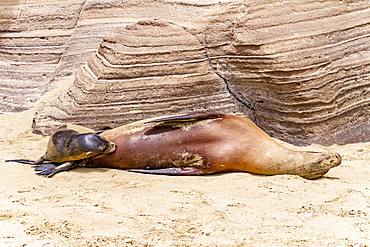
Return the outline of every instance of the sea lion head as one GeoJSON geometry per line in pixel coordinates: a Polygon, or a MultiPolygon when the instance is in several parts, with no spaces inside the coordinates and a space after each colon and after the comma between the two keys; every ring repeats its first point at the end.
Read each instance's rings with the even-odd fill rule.
{"type": "Polygon", "coordinates": [[[43,156],[43,160],[55,162],[60,163],[71,161],[81,160],[100,155],[107,153],[115,152],[115,144],[106,140],[105,138],[95,133],[87,133],[79,134],[77,131],[69,129],[63,129],[57,131],[53,134],[49,140],[47,150],[43,156]]]}

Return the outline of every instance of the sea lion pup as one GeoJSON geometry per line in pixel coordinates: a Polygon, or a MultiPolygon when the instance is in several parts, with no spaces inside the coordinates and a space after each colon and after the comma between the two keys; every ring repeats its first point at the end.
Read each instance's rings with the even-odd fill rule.
{"type": "Polygon", "coordinates": [[[196,113],[192,114],[160,118],[147,121],[142,121],[105,131],[101,135],[111,142],[116,143],[116,151],[93,159],[88,159],[86,165],[90,167],[104,167],[124,169],[133,172],[173,175],[199,175],[224,172],[240,171],[266,175],[293,174],[309,179],[321,177],[334,167],[340,165],[341,161],[340,155],[336,153],[313,152],[307,151],[296,151],[285,147],[279,144],[253,123],[250,119],[231,115],[211,113],[196,113]]]}
{"type": "Polygon", "coordinates": [[[49,177],[60,171],[71,169],[78,166],[82,166],[87,158],[92,158],[107,153],[115,151],[115,144],[107,141],[104,137],[97,135],[101,132],[96,132],[90,129],[75,125],[67,125],[57,129],[55,133],[53,133],[48,142],[47,150],[43,156],[36,161],[20,159],[16,160],[5,160],[8,162],[15,162],[29,164],[33,166],[38,173],[36,174],[49,177]]]}

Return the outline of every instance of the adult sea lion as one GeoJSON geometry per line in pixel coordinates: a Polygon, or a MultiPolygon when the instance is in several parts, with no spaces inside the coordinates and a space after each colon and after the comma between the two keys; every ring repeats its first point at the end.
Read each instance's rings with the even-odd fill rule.
{"type": "MultiPolygon", "coordinates": [[[[340,165],[341,159],[339,154],[333,153],[298,151],[287,148],[279,144],[259,128],[250,119],[230,115],[214,113],[194,113],[194,114],[166,117],[140,121],[100,133],[107,141],[115,144],[116,150],[93,156],[87,157],[87,152],[77,158],[84,158],[73,163],[73,167],[80,165],[91,167],[101,167],[125,169],[132,172],[173,175],[201,175],[222,172],[240,171],[267,175],[290,174],[298,175],[308,179],[314,179],[322,176],[334,167],[340,165]]],[[[50,176],[64,169],[59,169],[56,164],[50,164],[46,169],[37,166],[40,175],[50,176]]],[[[51,139],[53,148],[59,139],[53,139],[54,134],[51,139]]],[[[68,152],[66,161],[70,161],[71,157],[68,152]]],[[[77,144],[76,149],[81,152],[81,148],[77,144]]],[[[56,152],[63,156],[65,152],[56,152]]],[[[66,160],[61,157],[58,161],[66,160]]]]}
{"type": "Polygon", "coordinates": [[[8,162],[16,162],[28,164],[34,166],[39,175],[51,176],[56,173],[65,170],[71,169],[75,167],[83,165],[83,160],[115,151],[115,144],[106,140],[104,137],[97,135],[100,133],[84,127],[75,125],[67,125],[58,129],[53,133],[48,142],[47,149],[44,155],[36,161],[22,159],[10,160],[5,160],[8,162]]]}

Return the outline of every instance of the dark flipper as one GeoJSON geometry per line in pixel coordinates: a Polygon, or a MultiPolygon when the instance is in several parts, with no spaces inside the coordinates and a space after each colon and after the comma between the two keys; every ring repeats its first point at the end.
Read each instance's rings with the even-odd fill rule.
{"type": "Polygon", "coordinates": [[[162,122],[181,121],[195,121],[209,119],[223,118],[227,115],[219,113],[218,113],[192,113],[194,114],[181,115],[155,119],[144,123],[157,123],[162,122]]]}
{"type": "Polygon", "coordinates": [[[32,165],[36,164],[36,162],[32,160],[20,159],[16,159],[12,160],[5,160],[5,162],[15,162],[19,163],[32,165]]]}
{"type": "Polygon", "coordinates": [[[36,173],[37,175],[41,175],[46,177],[50,177],[59,172],[69,170],[77,167],[79,163],[75,162],[65,162],[67,163],[59,164],[51,163],[43,164],[36,166],[35,167],[35,171],[41,171],[36,173]]]}
{"type": "Polygon", "coordinates": [[[43,160],[45,159],[41,158],[36,161],[29,160],[25,159],[19,159],[9,160],[5,160],[5,162],[15,162],[24,164],[35,165],[40,164],[45,161],[43,160]]]}
{"type": "Polygon", "coordinates": [[[24,164],[28,164],[35,168],[35,171],[40,171],[54,168],[62,164],[58,163],[38,163],[35,161],[23,159],[18,159],[16,160],[4,160],[7,162],[15,162],[24,164]]]}
{"type": "Polygon", "coordinates": [[[4,160],[7,162],[15,162],[19,163],[32,165],[33,166],[35,170],[37,175],[41,175],[46,177],[50,177],[59,172],[75,168],[75,167],[79,166],[79,162],[67,162],[62,164],[58,163],[36,163],[39,161],[35,161],[23,159],[18,159],[14,160],[4,160]]]}
{"type": "Polygon", "coordinates": [[[192,167],[185,167],[181,168],[175,168],[155,169],[129,169],[126,171],[132,172],[149,174],[166,175],[192,175],[201,175],[210,174],[210,172],[204,169],[192,167]]]}
{"type": "Polygon", "coordinates": [[[37,171],[41,171],[49,169],[52,169],[62,164],[56,163],[42,163],[44,164],[33,165],[33,166],[36,172],[37,171]]]}

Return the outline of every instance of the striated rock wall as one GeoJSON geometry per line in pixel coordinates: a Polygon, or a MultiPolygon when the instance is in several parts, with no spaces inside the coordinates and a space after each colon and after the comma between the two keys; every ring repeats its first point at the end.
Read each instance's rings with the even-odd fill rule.
{"type": "Polygon", "coordinates": [[[84,0],[68,1],[50,1],[46,0],[20,1],[1,1],[0,10],[0,112],[19,112],[33,107],[43,94],[52,88],[50,83],[62,55],[67,48],[69,39],[77,23],[84,0]]]}
{"type": "Polygon", "coordinates": [[[248,115],[263,129],[272,136],[300,145],[315,143],[326,144],[370,141],[370,84],[370,48],[370,3],[366,1],[312,1],[308,0],[278,1],[262,0],[246,1],[228,0],[220,1],[166,0],[126,1],[110,0],[62,1],[42,0],[45,6],[53,7],[51,11],[43,11],[44,6],[38,2],[5,2],[0,17],[0,61],[0,112],[19,111],[32,107],[39,98],[65,80],[74,80],[71,88],[55,100],[41,108],[35,116],[34,127],[36,132],[47,133],[52,126],[65,122],[73,122],[95,128],[111,127],[145,117],[196,110],[220,111],[248,115]],[[161,19],[162,21],[139,22],[147,19],[161,19]],[[164,47],[168,52],[161,52],[164,47]]]}
{"type": "Polygon", "coordinates": [[[211,11],[215,8],[233,0],[214,1],[170,0],[157,1],[153,0],[137,0],[133,1],[111,0],[11,0],[1,0],[0,5],[0,113],[9,112],[19,112],[34,107],[41,96],[53,89],[62,81],[73,80],[79,67],[84,64],[91,54],[95,53],[102,39],[116,28],[131,24],[143,19],[154,18],[159,18],[181,24],[187,23],[195,17],[211,11]]]}
{"type": "Polygon", "coordinates": [[[323,144],[344,143],[360,141],[369,141],[370,121],[370,2],[366,1],[343,2],[331,1],[291,1],[287,2],[269,1],[249,1],[244,4],[233,4],[226,8],[220,10],[210,22],[205,30],[207,51],[213,68],[227,83],[231,93],[253,111],[256,123],[268,133],[278,138],[297,144],[305,145],[313,142],[323,144]]]}
{"type": "Polygon", "coordinates": [[[90,56],[87,62],[78,72],[74,82],[67,92],[63,94],[56,100],[37,113],[35,120],[35,129],[44,133],[50,132],[50,125],[66,122],[80,124],[95,129],[107,127],[114,127],[134,121],[160,115],[184,113],[195,111],[219,111],[231,113],[236,113],[235,101],[228,92],[222,79],[213,72],[208,61],[205,50],[196,37],[189,33],[182,27],[162,21],[141,21],[136,24],[117,29],[103,39],[97,52],[90,56]]]}

